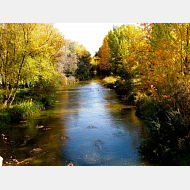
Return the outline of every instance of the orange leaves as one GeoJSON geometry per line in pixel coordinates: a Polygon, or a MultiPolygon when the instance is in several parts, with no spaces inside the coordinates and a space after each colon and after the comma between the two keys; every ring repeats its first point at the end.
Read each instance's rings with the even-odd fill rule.
{"type": "Polygon", "coordinates": [[[99,66],[101,70],[108,71],[110,69],[111,65],[111,63],[109,61],[110,56],[109,51],[110,49],[108,45],[108,35],[104,38],[103,43],[103,44],[100,51],[100,55],[101,57],[99,62],[99,66]]]}
{"type": "MultiPolygon", "coordinates": [[[[151,46],[151,52],[146,52],[138,69],[138,70],[141,75],[142,86],[144,89],[147,88],[147,92],[151,92],[154,96],[160,100],[163,98],[170,100],[173,102],[178,101],[175,96],[180,93],[180,97],[182,97],[181,93],[185,85],[185,81],[190,81],[190,76],[188,75],[189,69],[189,62],[190,64],[189,55],[189,24],[183,23],[174,23],[170,24],[166,23],[161,23],[157,24],[143,24],[146,34],[151,46]]],[[[189,93],[187,89],[185,93],[189,93]]]]}

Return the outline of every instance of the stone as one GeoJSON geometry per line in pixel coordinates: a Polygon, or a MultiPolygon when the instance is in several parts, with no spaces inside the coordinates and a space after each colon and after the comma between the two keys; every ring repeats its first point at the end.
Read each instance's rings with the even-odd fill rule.
{"type": "Polygon", "coordinates": [[[65,136],[61,136],[60,139],[63,140],[69,139],[69,137],[65,136]]]}
{"type": "Polygon", "coordinates": [[[20,121],[20,123],[27,123],[29,121],[20,121]]]}
{"type": "Polygon", "coordinates": [[[34,128],[40,129],[45,127],[43,125],[39,126],[38,125],[34,128]]]}
{"type": "Polygon", "coordinates": [[[46,127],[42,129],[45,131],[51,130],[51,128],[50,128],[46,127]]]}
{"type": "Polygon", "coordinates": [[[27,135],[26,135],[22,144],[21,143],[21,147],[25,146],[26,144],[34,142],[33,141],[33,137],[31,137],[27,135]]]}
{"type": "Polygon", "coordinates": [[[97,128],[91,125],[89,126],[87,127],[89,128],[94,129],[97,128]]]}
{"type": "Polygon", "coordinates": [[[36,148],[32,150],[28,153],[31,155],[35,155],[44,154],[45,152],[40,148],[36,148]]]}
{"type": "Polygon", "coordinates": [[[103,142],[103,141],[99,139],[95,139],[94,142],[95,142],[95,146],[99,149],[97,150],[101,150],[103,148],[103,144],[106,142],[103,142]]]}
{"type": "Polygon", "coordinates": [[[72,162],[71,162],[66,165],[68,166],[74,166],[72,162]]]}

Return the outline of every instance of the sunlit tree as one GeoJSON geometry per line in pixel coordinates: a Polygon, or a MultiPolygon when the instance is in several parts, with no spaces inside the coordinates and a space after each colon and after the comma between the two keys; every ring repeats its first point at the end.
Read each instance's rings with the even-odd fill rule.
{"type": "Polygon", "coordinates": [[[57,60],[57,56],[61,47],[63,46],[64,38],[52,24],[48,24],[18,23],[8,23],[4,24],[0,24],[0,73],[2,77],[2,84],[4,92],[4,96],[3,105],[6,106],[7,104],[10,106],[14,100],[16,94],[19,86],[19,83],[24,80],[38,80],[39,76],[45,80],[49,80],[54,72],[54,65],[57,60]]]}

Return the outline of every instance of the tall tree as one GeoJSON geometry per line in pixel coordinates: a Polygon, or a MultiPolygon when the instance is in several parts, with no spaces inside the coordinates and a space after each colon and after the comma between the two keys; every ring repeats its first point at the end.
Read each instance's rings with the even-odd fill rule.
{"type": "Polygon", "coordinates": [[[16,94],[19,86],[19,83],[23,80],[35,78],[36,81],[38,77],[34,77],[40,75],[46,79],[50,78],[50,74],[54,67],[54,64],[57,60],[57,55],[60,49],[63,44],[64,40],[63,36],[54,28],[52,24],[15,23],[8,23],[6,24],[0,24],[0,73],[2,77],[2,84],[4,91],[4,96],[3,105],[6,106],[7,104],[10,106],[14,100],[16,94]],[[30,75],[26,74],[30,73],[30,75]]]}
{"type": "Polygon", "coordinates": [[[99,65],[98,63],[100,70],[102,70],[107,73],[109,73],[109,71],[111,67],[111,63],[109,62],[110,56],[110,49],[108,45],[108,36],[107,34],[103,41],[103,46],[102,44],[101,48],[99,52],[100,56],[99,65]]]}

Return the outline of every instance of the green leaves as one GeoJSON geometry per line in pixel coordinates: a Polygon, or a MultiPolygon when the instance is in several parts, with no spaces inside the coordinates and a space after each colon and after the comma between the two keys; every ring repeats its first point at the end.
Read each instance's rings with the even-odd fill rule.
{"type": "Polygon", "coordinates": [[[60,49],[63,46],[64,40],[63,36],[54,28],[52,24],[35,23],[8,23],[0,25],[0,59],[0,73],[3,79],[3,87],[6,92],[6,95],[4,101],[5,106],[10,99],[10,105],[14,99],[19,83],[23,80],[33,82],[39,80],[39,76],[42,76],[47,81],[55,72],[53,65],[57,61],[57,57],[60,49]],[[15,93],[11,94],[7,91],[8,85],[12,87],[14,92],[15,93]]]}

